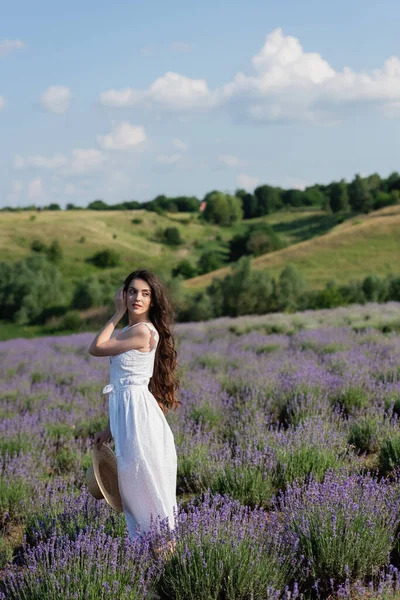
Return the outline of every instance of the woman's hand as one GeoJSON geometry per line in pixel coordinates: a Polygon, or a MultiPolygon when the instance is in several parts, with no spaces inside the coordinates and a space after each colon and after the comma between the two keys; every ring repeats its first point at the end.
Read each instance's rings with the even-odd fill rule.
{"type": "Polygon", "coordinates": [[[97,449],[100,449],[102,445],[105,441],[108,441],[111,436],[111,433],[108,427],[102,431],[94,434],[94,443],[97,447],[97,449]]]}
{"type": "Polygon", "coordinates": [[[123,288],[125,286],[121,286],[117,291],[114,297],[114,302],[116,310],[118,314],[123,316],[127,310],[126,293],[123,288]]]}

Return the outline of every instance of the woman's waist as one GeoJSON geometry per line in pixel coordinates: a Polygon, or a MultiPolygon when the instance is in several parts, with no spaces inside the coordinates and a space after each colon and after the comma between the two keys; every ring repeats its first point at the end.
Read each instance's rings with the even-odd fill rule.
{"type": "Polygon", "coordinates": [[[103,389],[103,394],[114,392],[130,388],[148,388],[150,377],[142,376],[130,376],[128,377],[123,377],[113,380],[107,385],[103,389]]]}

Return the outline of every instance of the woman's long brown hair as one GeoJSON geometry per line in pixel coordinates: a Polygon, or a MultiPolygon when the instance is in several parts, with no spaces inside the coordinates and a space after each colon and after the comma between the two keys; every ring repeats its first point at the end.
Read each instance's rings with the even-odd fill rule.
{"type": "Polygon", "coordinates": [[[175,410],[181,403],[176,396],[176,392],[180,384],[179,380],[174,373],[177,363],[177,354],[174,343],[174,339],[170,329],[174,322],[174,312],[165,287],[156,275],[146,269],[138,269],[128,275],[124,282],[124,291],[127,292],[129,285],[133,279],[141,279],[147,282],[151,289],[151,304],[149,317],[159,334],[159,341],[155,355],[154,371],[148,387],[165,413],[170,409],[175,410]]]}

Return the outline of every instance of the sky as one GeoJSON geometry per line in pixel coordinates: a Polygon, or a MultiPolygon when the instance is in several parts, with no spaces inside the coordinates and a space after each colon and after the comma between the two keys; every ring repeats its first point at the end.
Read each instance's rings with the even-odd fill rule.
{"type": "Polygon", "coordinates": [[[231,193],[240,187],[250,191],[263,184],[302,189],[307,186],[378,172],[383,178],[400,168],[400,3],[396,0],[338,0],[331,2],[316,0],[258,0],[200,1],[176,0],[86,1],[15,0],[0,5],[0,206],[45,206],[52,202],[85,206],[97,198],[111,204],[129,200],[148,201],[160,194],[204,197],[213,188],[231,193]]]}

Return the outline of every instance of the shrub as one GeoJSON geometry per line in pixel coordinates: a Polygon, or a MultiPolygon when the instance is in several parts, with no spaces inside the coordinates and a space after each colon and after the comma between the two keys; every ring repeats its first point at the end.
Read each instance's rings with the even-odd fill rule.
{"type": "Polygon", "coordinates": [[[63,258],[63,252],[60,244],[58,240],[54,240],[48,248],[47,247],[46,253],[50,262],[58,264],[63,258]]]}
{"type": "Polygon", "coordinates": [[[185,259],[179,262],[177,266],[172,269],[172,274],[174,278],[180,275],[185,279],[188,279],[196,276],[198,272],[195,266],[194,267],[189,260],[185,259]]]}
{"type": "Polygon", "coordinates": [[[379,469],[382,475],[385,475],[392,471],[400,466],[400,434],[392,434],[391,437],[384,440],[381,446],[379,454],[379,469]]]}
{"type": "Polygon", "coordinates": [[[370,417],[366,417],[359,420],[351,425],[348,441],[349,444],[353,445],[363,453],[369,453],[374,452],[378,449],[377,430],[378,429],[376,419],[370,417]]]}
{"type": "Polygon", "coordinates": [[[120,255],[114,250],[110,249],[106,249],[98,252],[91,257],[85,260],[91,263],[100,268],[108,268],[118,266],[120,263],[120,255]]]}
{"type": "Polygon", "coordinates": [[[394,487],[378,482],[369,476],[348,475],[342,470],[340,473],[328,472],[322,484],[312,478],[306,486],[296,482],[280,495],[277,501],[277,508],[282,511],[283,523],[290,540],[290,534],[298,537],[298,557],[304,556],[303,560],[299,560],[297,572],[293,576],[299,578],[304,588],[318,578],[320,588],[329,589],[331,578],[337,583],[343,582],[348,578],[352,579],[369,577],[387,562],[388,557],[395,544],[395,535],[399,520],[399,508],[394,487]]]}
{"type": "Polygon", "coordinates": [[[183,243],[183,241],[181,237],[179,229],[176,227],[169,227],[165,229],[163,234],[164,240],[168,245],[179,245],[183,243]]]}
{"type": "Polygon", "coordinates": [[[60,324],[60,329],[65,330],[69,330],[74,331],[79,330],[82,324],[82,320],[79,312],[74,310],[69,310],[64,316],[60,324]]]}
{"type": "Polygon", "coordinates": [[[37,239],[34,239],[31,244],[31,250],[34,252],[39,252],[37,253],[44,252],[47,250],[47,245],[43,242],[37,239]]]}
{"type": "Polygon", "coordinates": [[[196,600],[200,597],[210,599],[228,598],[232,600],[247,600],[251,598],[265,598],[265,592],[277,592],[290,580],[290,562],[283,548],[281,527],[277,518],[273,516],[268,520],[265,511],[257,509],[251,511],[229,498],[222,498],[218,495],[212,499],[208,493],[199,507],[191,505],[181,519],[177,533],[177,544],[171,559],[164,564],[157,590],[166,598],[173,598],[177,600],[196,600]]]}

